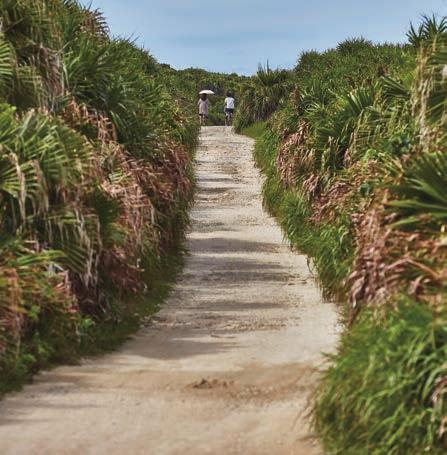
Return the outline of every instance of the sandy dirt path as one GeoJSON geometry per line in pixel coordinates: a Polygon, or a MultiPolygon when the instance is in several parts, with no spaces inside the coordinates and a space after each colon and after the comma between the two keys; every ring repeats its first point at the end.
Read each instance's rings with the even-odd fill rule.
{"type": "Polygon", "coordinates": [[[316,369],[322,362],[321,351],[332,351],[337,337],[337,315],[333,305],[323,302],[307,266],[306,258],[291,252],[283,242],[280,228],[262,211],[260,178],[252,163],[252,140],[232,133],[228,127],[203,128],[197,159],[199,187],[188,244],[190,252],[180,279],[166,305],[149,326],[143,329],[116,353],[84,361],[80,366],[62,367],[40,374],[34,383],[18,393],[9,395],[0,405],[0,454],[198,454],[320,454],[321,450],[310,431],[304,416],[309,394],[316,382],[316,369]]]}

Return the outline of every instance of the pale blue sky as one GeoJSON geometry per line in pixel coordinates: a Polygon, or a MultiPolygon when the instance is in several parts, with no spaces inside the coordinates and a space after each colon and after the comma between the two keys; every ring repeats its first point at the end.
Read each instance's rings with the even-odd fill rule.
{"type": "Polygon", "coordinates": [[[421,15],[435,13],[447,16],[447,0],[138,0],[82,0],[104,11],[114,35],[132,37],[151,52],[160,62],[167,63],[176,68],[199,67],[215,71],[251,74],[256,71],[258,63],[269,61],[271,65],[287,68],[293,67],[301,51],[313,49],[322,50],[333,46],[348,37],[363,36],[374,41],[404,42],[410,22],[418,23],[421,15]]]}

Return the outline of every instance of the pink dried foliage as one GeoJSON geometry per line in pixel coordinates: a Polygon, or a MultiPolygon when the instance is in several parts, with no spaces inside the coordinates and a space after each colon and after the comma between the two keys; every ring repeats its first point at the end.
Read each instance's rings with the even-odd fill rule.
{"type": "Polygon", "coordinates": [[[447,257],[446,247],[437,239],[418,232],[402,231],[391,227],[396,215],[387,213],[381,205],[372,207],[363,213],[356,214],[352,218],[355,229],[356,251],[356,258],[352,274],[348,277],[347,282],[351,312],[351,321],[355,318],[362,304],[376,306],[390,301],[390,297],[402,291],[419,299],[431,303],[439,302],[439,293],[447,281],[447,270],[445,266],[447,257]]]}
{"type": "Polygon", "coordinates": [[[308,124],[303,122],[299,126],[297,132],[286,137],[281,144],[278,155],[276,160],[276,164],[282,184],[287,188],[296,188],[296,178],[299,172],[302,172],[310,167],[313,160],[312,155],[312,151],[307,150],[306,144],[308,135],[308,124]]]}

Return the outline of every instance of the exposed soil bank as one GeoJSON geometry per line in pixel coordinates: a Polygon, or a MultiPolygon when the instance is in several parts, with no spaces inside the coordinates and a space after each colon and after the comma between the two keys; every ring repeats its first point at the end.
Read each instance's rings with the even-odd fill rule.
{"type": "Polygon", "coordinates": [[[152,323],[118,351],[110,355],[84,361],[81,366],[59,368],[37,376],[35,384],[7,397],[0,405],[0,453],[5,454],[256,454],[320,454],[320,449],[309,430],[305,417],[307,401],[318,376],[316,369],[323,362],[321,352],[333,350],[337,337],[337,314],[333,305],[322,301],[320,293],[308,270],[306,258],[291,252],[283,242],[281,230],[261,208],[261,181],[252,161],[253,140],[234,134],[226,127],[203,128],[197,159],[199,187],[188,244],[190,252],[184,271],[168,302],[152,323]]]}

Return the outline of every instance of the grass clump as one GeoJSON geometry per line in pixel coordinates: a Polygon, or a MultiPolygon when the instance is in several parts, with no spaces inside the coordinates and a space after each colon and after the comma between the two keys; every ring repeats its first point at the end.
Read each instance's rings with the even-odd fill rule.
{"type": "Polygon", "coordinates": [[[447,441],[445,431],[445,418],[447,411],[447,366],[445,360],[447,356],[447,343],[446,314],[436,314],[426,305],[409,298],[401,298],[395,308],[378,317],[370,310],[363,312],[352,329],[343,336],[337,354],[331,357],[331,366],[324,374],[322,385],[317,393],[314,417],[316,426],[329,452],[333,454],[356,455],[442,454],[447,450],[447,441]]]}
{"type": "Polygon", "coordinates": [[[265,121],[259,121],[254,123],[248,127],[241,130],[240,133],[249,137],[256,140],[260,138],[265,131],[267,126],[265,121]]]}

